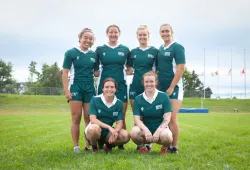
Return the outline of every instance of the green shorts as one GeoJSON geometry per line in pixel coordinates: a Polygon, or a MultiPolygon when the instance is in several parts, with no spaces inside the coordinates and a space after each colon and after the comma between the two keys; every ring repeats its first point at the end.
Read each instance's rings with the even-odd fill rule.
{"type": "MultiPolygon", "coordinates": [[[[182,88],[179,88],[179,87],[177,84],[174,88],[174,89],[173,93],[169,96],[170,99],[183,100],[183,95],[184,93],[182,88]]],[[[170,84],[166,83],[165,84],[163,80],[162,82],[159,78],[159,83],[158,90],[165,92],[167,92],[165,91],[169,88],[170,84]]]]}
{"type": "Polygon", "coordinates": [[[96,95],[96,92],[93,84],[72,84],[70,87],[70,91],[72,95],[72,100],[81,101],[84,103],[90,103],[91,98],[96,95]]]}
{"type": "Polygon", "coordinates": [[[129,94],[129,98],[133,100],[135,99],[135,97],[144,92],[144,88],[142,84],[141,85],[141,81],[136,82],[132,81],[134,82],[131,84],[130,83],[129,94]]]}
{"type": "MultiPolygon", "coordinates": [[[[115,94],[116,97],[123,102],[127,102],[128,95],[127,94],[127,86],[125,81],[124,81],[117,83],[118,87],[118,88],[115,94]]],[[[101,80],[98,86],[98,95],[103,93],[102,88],[102,86],[103,80],[101,80]]]]}

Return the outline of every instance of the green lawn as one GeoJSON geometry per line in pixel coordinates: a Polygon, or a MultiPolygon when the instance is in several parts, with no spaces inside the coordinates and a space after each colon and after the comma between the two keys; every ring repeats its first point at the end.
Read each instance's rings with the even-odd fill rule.
{"type": "MultiPolygon", "coordinates": [[[[9,112],[13,114],[0,114],[0,169],[110,169],[175,169],[249,169],[250,165],[250,114],[238,113],[226,113],[220,114],[221,112],[210,114],[179,114],[179,121],[180,127],[179,150],[179,155],[168,154],[166,155],[160,155],[160,146],[156,144],[153,145],[153,153],[142,155],[135,151],[135,145],[130,141],[125,147],[126,151],[120,151],[115,148],[112,152],[107,154],[102,151],[96,154],[90,152],[72,153],[73,147],[70,132],[70,124],[71,116],[67,109],[68,106],[64,104],[60,111],[60,104],[65,102],[64,97],[60,96],[22,96],[21,100],[19,96],[0,95],[0,111],[9,112]],[[19,106],[14,108],[11,106],[19,106]]],[[[131,109],[129,108],[127,113],[128,131],[130,131],[133,125],[131,109]]],[[[243,105],[242,102],[250,102],[248,101],[239,101],[238,106],[243,105]]],[[[83,147],[83,136],[81,136],[81,147],[83,147]]],[[[227,108],[230,101],[219,101],[221,102],[228,103],[227,108]]],[[[186,103],[186,106],[191,106],[192,103],[186,103]]],[[[193,100],[193,104],[198,101],[193,100]]],[[[83,123],[81,129],[83,132],[83,123]]],[[[185,99],[187,101],[192,99],[185,99]]]]}

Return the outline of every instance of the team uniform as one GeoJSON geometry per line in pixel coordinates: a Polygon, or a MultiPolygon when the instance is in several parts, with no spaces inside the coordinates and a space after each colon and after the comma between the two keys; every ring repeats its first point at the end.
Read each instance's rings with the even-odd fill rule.
{"type": "MultiPolygon", "coordinates": [[[[121,101],[115,97],[111,105],[107,105],[107,103],[102,93],[101,95],[100,95],[93,97],[90,103],[89,111],[89,115],[95,115],[98,120],[102,122],[111,126],[112,128],[113,123],[120,120],[123,120],[123,112],[122,114],[123,106],[122,101],[121,101]]],[[[105,143],[106,138],[109,133],[109,130],[102,127],[101,136],[98,142],[101,143],[105,143]]],[[[85,133],[86,133],[88,126],[85,131],[85,133]]]]}
{"type": "Polygon", "coordinates": [[[155,66],[155,60],[157,56],[158,52],[158,50],[154,47],[147,47],[146,49],[142,49],[138,47],[138,48],[133,49],[130,54],[127,65],[134,68],[134,74],[132,82],[130,85],[129,94],[129,98],[131,99],[135,99],[136,96],[144,92],[144,88],[142,82],[142,76],[146,73],[150,71],[152,71],[155,66]]]}
{"type": "Polygon", "coordinates": [[[165,113],[172,112],[172,109],[170,99],[166,93],[159,91],[156,89],[155,93],[153,97],[153,99],[150,103],[145,93],[145,92],[135,97],[134,108],[134,116],[142,116],[143,118],[142,120],[145,126],[149,129],[152,134],[154,134],[157,129],[163,121],[163,116],[165,113]]]}
{"type": "MultiPolygon", "coordinates": [[[[176,65],[180,64],[184,64],[186,63],[185,58],[185,50],[183,46],[175,42],[172,42],[168,47],[164,47],[164,45],[161,46],[158,53],[156,61],[156,69],[158,70],[158,74],[159,84],[158,89],[165,92],[169,87],[170,86],[175,74],[176,70],[176,65]]],[[[170,97],[170,99],[175,99],[182,100],[183,98],[183,79],[181,78],[177,85],[174,87],[174,91],[170,97]]]]}
{"type": "Polygon", "coordinates": [[[115,47],[111,47],[105,44],[102,46],[97,47],[96,51],[98,58],[98,63],[99,61],[101,66],[100,71],[100,73],[98,85],[98,94],[102,94],[102,85],[103,81],[107,78],[113,78],[116,82],[118,84],[118,88],[116,94],[117,98],[121,100],[123,102],[127,102],[127,91],[126,78],[125,65],[127,62],[128,58],[130,54],[129,48],[125,46],[120,44],[115,47]]]}
{"type": "Polygon", "coordinates": [[[86,51],[87,52],[83,51],[78,47],[74,47],[66,52],[63,64],[63,68],[71,70],[70,71],[70,75],[69,88],[72,95],[72,100],[74,100],[81,101],[85,103],[89,103],[92,97],[96,95],[95,87],[94,86],[93,71],[97,71],[99,68],[98,62],[97,61],[97,57],[96,53],[90,50],[86,51]]]}

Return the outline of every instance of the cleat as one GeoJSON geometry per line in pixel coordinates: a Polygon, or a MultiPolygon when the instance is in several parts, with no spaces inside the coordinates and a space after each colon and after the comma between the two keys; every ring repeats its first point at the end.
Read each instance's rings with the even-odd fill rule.
{"type": "Polygon", "coordinates": [[[111,152],[112,150],[112,145],[108,144],[107,144],[102,148],[107,152],[111,152]]]}
{"type": "Polygon", "coordinates": [[[121,150],[125,150],[124,145],[118,145],[118,149],[121,150]]]}
{"type": "Polygon", "coordinates": [[[84,150],[86,152],[91,150],[87,147],[85,147],[84,150]]]}
{"type": "Polygon", "coordinates": [[[166,154],[168,151],[169,150],[165,147],[162,147],[161,150],[161,154],[166,154]]]}
{"type": "Polygon", "coordinates": [[[92,151],[93,153],[97,153],[98,151],[98,147],[96,145],[92,145],[92,151]]]}
{"type": "Polygon", "coordinates": [[[142,154],[146,154],[147,152],[147,148],[144,146],[140,148],[140,153],[142,154]]]}
{"type": "Polygon", "coordinates": [[[171,153],[178,154],[178,148],[174,146],[173,148],[172,146],[171,153]]]}
{"type": "Polygon", "coordinates": [[[79,153],[80,151],[80,147],[74,147],[74,151],[75,153],[79,153]]]}
{"type": "Polygon", "coordinates": [[[147,151],[151,153],[152,151],[152,149],[150,145],[146,145],[147,151]]]}
{"type": "Polygon", "coordinates": [[[136,150],[139,151],[140,149],[139,145],[138,147],[137,145],[136,150]]]}

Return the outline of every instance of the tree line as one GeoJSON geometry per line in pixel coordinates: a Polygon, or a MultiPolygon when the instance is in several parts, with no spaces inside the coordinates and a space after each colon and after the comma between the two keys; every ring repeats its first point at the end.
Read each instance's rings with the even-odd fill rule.
{"type": "MultiPolygon", "coordinates": [[[[51,65],[44,63],[42,66],[41,71],[38,71],[37,67],[37,63],[32,60],[28,68],[29,70],[29,75],[28,79],[25,83],[25,88],[23,88],[22,84],[13,78],[13,64],[10,62],[6,62],[0,59],[0,93],[24,94],[35,95],[62,95],[64,94],[62,82],[62,69],[59,67],[57,62],[51,65]]],[[[194,70],[190,72],[186,68],[183,76],[184,82],[184,97],[203,97],[204,93],[204,85],[200,80],[198,74],[196,74],[194,70]]],[[[208,86],[205,90],[205,97],[210,99],[212,91],[208,86]]]]}

